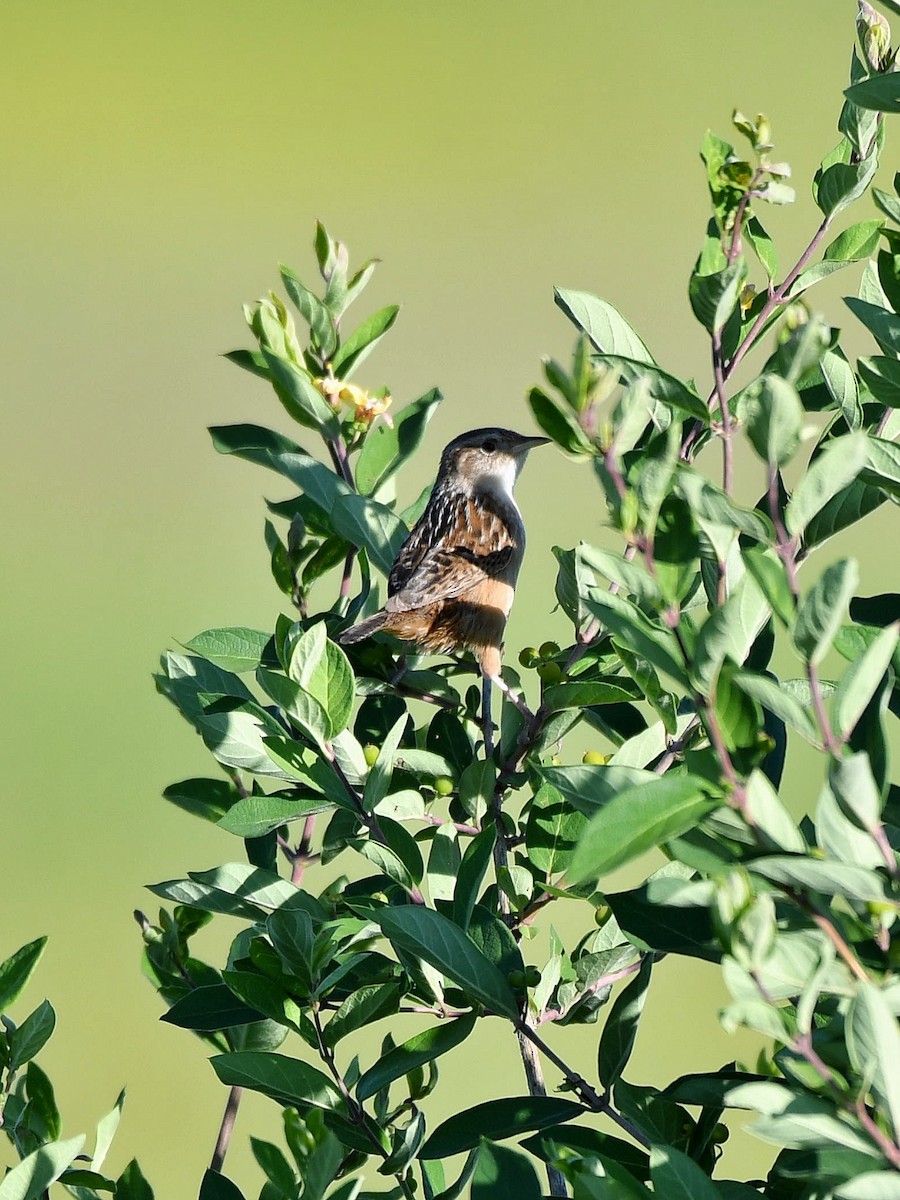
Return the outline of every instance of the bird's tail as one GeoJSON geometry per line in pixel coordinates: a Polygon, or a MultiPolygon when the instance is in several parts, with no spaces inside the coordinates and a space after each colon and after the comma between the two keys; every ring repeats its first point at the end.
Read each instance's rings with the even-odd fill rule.
{"type": "Polygon", "coordinates": [[[361,641],[375,633],[383,627],[388,616],[384,611],[380,611],[342,632],[336,640],[342,644],[351,644],[361,641]]]}

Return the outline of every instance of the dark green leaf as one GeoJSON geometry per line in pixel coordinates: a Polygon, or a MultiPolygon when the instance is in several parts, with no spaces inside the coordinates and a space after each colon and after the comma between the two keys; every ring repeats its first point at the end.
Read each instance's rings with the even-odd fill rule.
{"type": "Polygon", "coordinates": [[[518,1005],[515,996],[505,978],[456,924],[434,911],[415,906],[403,906],[379,911],[375,917],[385,936],[403,950],[413,954],[440,970],[487,1008],[514,1020],[518,1014],[518,1005]]]}
{"type": "Polygon", "coordinates": [[[14,1072],[37,1055],[52,1034],[56,1023],[55,1011],[49,1001],[45,1000],[9,1035],[9,1072],[14,1072]]]}
{"type": "Polygon", "coordinates": [[[463,930],[467,930],[474,907],[477,901],[485,874],[491,861],[496,839],[496,829],[493,822],[487,822],[479,834],[473,838],[467,847],[461,861],[453,894],[453,921],[463,930]]]}
{"type": "Polygon", "coordinates": [[[27,983],[43,952],[47,938],[41,937],[24,946],[0,964],[0,1012],[5,1012],[17,998],[27,983]]]}
{"type": "Polygon", "coordinates": [[[618,994],[608,1014],[601,1037],[598,1050],[598,1076],[605,1089],[611,1089],[621,1075],[631,1056],[649,984],[654,957],[649,954],[644,957],[637,975],[618,994]]]}
{"type": "Polygon", "coordinates": [[[241,1002],[225,984],[213,984],[194,988],[178,999],[160,1019],[181,1028],[205,1031],[219,1030],[260,1021],[263,1016],[261,1012],[241,1002]]]}
{"type": "Polygon", "coordinates": [[[199,1195],[199,1200],[245,1200],[244,1195],[230,1179],[211,1169],[207,1168],[204,1174],[199,1195]]]}
{"type": "Polygon", "coordinates": [[[228,1086],[246,1087],[258,1091],[282,1104],[307,1105],[328,1110],[344,1111],[345,1103],[335,1085],[320,1071],[304,1062],[271,1052],[244,1051],[213,1056],[210,1061],[220,1081],[228,1086]]]}
{"type": "Polygon", "coordinates": [[[583,1114],[584,1110],[580,1104],[562,1098],[522,1096],[495,1100],[473,1106],[454,1115],[440,1125],[426,1142],[420,1153],[423,1159],[443,1158],[471,1149],[479,1144],[482,1137],[499,1140],[555,1125],[583,1114]]]}
{"type": "Polygon", "coordinates": [[[654,1145],[650,1153],[650,1170],[655,1195],[665,1196],[667,1200],[721,1200],[720,1192],[706,1173],[687,1155],[670,1146],[654,1145]]]}
{"type": "Polygon", "coordinates": [[[362,1102],[368,1099],[395,1080],[423,1066],[453,1049],[467,1038],[474,1026],[477,1017],[473,1014],[443,1023],[414,1036],[387,1053],[371,1068],[360,1077],[356,1087],[357,1098],[362,1102]]]}
{"type": "Polygon", "coordinates": [[[542,1191],[534,1168],[525,1155],[486,1140],[482,1142],[471,1185],[470,1200],[541,1200],[542,1191]]]}
{"type": "Polygon", "coordinates": [[[900,113],[900,76],[890,72],[885,74],[875,74],[845,89],[844,94],[851,102],[861,108],[886,113],[900,113]]]}
{"type": "MultiPolygon", "coordinates": [[[[133,1159],[124,1170],[116,1183],[116,1200],[155,1200],[153,1191],[143,1174],[137,1161],[133,1159]]],[[[233,1200],[233,1197],[226,1194],[220,1200],[233,1200]]]]}
{"type": "Polygon", "coordinates": [[[191,814],[216,823],[223,818],[240,798],[240,794],[235,786],[228,780],[199,778],[187,780],[168,786],[163,793],[163,797],[178,807],[191,814]]]}
{"type": "Polygon", "coordinates": [[[397,554],[409,531],[403,522],[389,508],[367,497],[346,492],[336,499],[331,511],[331,517],[336,531],[354,546],[365,549],[374,565],[385,575],[389,573],[397,554]]]}
{"type": "Polygon", "coordinates": [[[693,274],[690,280],[689,297],[692,309],[698,321],[711,333],[720,332],[736,307],[743,280],[746,276],[746,266],[742,258],[711,274],[693,274]]]}
{"type": "Polygon", "coordinates": [[[400,999],[399,987],[393,983],[365,985],[347,997],[330,1019],[324,1031],[324,1041],[329,1047],[334,1047],[340,1039],[360,1028],[367,1027],[377,1021],[398,1011],[400,999]]]}

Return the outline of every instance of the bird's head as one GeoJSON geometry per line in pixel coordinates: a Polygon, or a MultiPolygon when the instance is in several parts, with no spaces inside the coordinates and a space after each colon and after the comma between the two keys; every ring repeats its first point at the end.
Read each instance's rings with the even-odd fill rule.
{"type": "Polygon", "coordinates": [[[468,491],[478,487],[494,488],[508,495],[512,495],[512,488],[530,449],[549,441],[547,437],[524,435],[502,428],[483,428],[464,433],[448,444],[441,457],[440,476],[451,480],[468,491]]]}

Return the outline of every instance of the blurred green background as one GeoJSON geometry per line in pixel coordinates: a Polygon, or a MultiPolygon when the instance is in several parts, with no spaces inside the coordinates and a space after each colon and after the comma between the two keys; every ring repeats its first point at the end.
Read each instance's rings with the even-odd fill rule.
{"type": "MultiPolygon", "coordinates": [[[[263,498],[286,495],[275,477],[213,453],[205,426],[247,420],[287,427],[272,392],[219,356],[247,340],[240,306],[275,285],[281,259],[311,280],[314,219],[348,243],[357,265],[372,254],[384,260],[363,305],[403,302],[399,324],[363,369],[359,383],[390,387],[399,404],[438,384],[447,397],[400,489],[404,501],[419,493],[444,443],[468,426],[493,423],[532,428],[523,393],[539,376],[541,354],[568,356],[574,333],[551,301],[554,283],[601,293],[627,314],[664,366],[706,382],[708,346],[686,303],[686,283],[706,219],[705,183],[696,150],[707,126],[728,137],[733,106],[770,116],[780,156],[793,164],[800,202],[767,218],[789,266],[817,224],[807,181],[832,144],[855,29],[853,0],[646,0],[643,4],[456,1],[446,4],[204,0],[142,4],[38,0],[4,10],[3,322],[5,763],[0,957],[44,932],[50,948],[16,1016],[50,995],[60,1023],[43,1061],[57,1083],[67,1134],[90,1128],[127,1081],[128,1100],[111,1170],[137,1154],[159,1197],[192,1197],[212,1148],[225,1096],[191,1036],[158,1023],[159,1003],[138,973],[139,936],[130,911],[154,905],[142,885],[236,857],[237,843],[164,804],[162,787],[213,767],[200,743],[154,690],[149,677],[161,649],[216,624],[271,626],[280,607],[262,544],[263,498]]],[[[508,636],[508,651],[566,632],[553,608],[551,545],[609,538],[591,472],[548,449],[533,456],[519,487],[530,547],[508,636]]],[[[717,1030],[718,972],[662,964],[629,1077],[656,1084],[752,1050],[717,1030]]],[[[445,1069],[453,1103],[524,1089],[514,1047],[487,1031],[464,1061],[445,1069]]],[[[262,1181],[246,1150],[247,1135],[273,1136],[277,1110],[262,1100],[243,1109],[227,1169],[254,1196],[262,1181]]],[[[869,593],[892,586],[883,509],[854,540],[869,593]]],[[[764,1172],[771,1151],[748,1137],[732,1144],[729,1174],[764,1172]]],[[[598,1031],[559,1031],[559,1046],[590,1074],[598,1031]]],[[[835,323],[848,323],[839,296],[856,289],[852,268],[816,299],[835,323]]],[[[749,500],[763,486],[760,469],[747,458],[740,486],[749,500]]],[[[795,763],[790,803],[799,810],[813,798],[795,763]]],[[[900,142],[889,118],[886,169],[900,165],[900,142]]],[[[868,200],[850,219],[874,215],[868,200]]]]}

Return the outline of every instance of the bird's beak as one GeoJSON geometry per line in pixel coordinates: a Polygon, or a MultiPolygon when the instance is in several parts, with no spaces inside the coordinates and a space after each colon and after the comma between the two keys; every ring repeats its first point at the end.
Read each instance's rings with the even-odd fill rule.
{"type": "Polygon", "coordinates": [[[518,453],[526,453],[537,446],[549,443],[550,439],[544,436],[523,436],[520,441],[518,453]]]}

